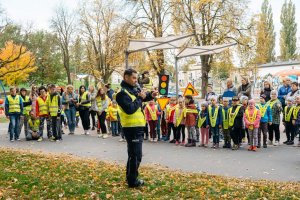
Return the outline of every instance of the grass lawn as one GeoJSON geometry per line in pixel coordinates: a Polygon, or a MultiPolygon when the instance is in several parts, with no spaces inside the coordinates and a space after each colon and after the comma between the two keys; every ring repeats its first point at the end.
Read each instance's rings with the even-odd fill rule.
{"type": "Polygon", "coordinates": [[[130,189],[125,185],[124,166],[92,160],[82,159],[65,155],[49,155],[33,153],[26,151],[19,151],[2,148],[0,148],[0,199],[89,199],[300,199],[300,183],[285,183],[265,181],[253,181],[201,174],[187,173],[172,171],[158,167],[142,167],[140,171],[140,177],[146,181],[146,186],[139,189],[130,189]]]}

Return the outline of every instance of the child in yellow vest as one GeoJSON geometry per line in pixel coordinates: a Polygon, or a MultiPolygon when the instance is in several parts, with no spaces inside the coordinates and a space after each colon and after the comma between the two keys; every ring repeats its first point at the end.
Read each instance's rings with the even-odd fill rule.
{"type": "Polygon", "coordinates": [[[224,143],[223,148],[231,148],[231,141],[229,125],[229,114],[228,112],[230,108],[229,104],[229,100],[228,98],[224,98],[222,102],[222,122],[223,120],[222,126],[222,130],[224,137],[224,143]]]}
{"type": "Polygon", "coordinates": [[[209,128],[207,128],[206,120],[207,118],[208,112],[207,110],[208,104],[207,102],[203,102],[201,105],[201,111],[199,112],[198,121],[198,127],[200,128],[201,136],[201,144],[198,146],[203,147],[208,147],[209,135],[209,128]]]}
{"type": "Polygon", "coordinates": [[[111,105],[109,106],[108,111],[108,115],[109,115],[108,117],[111,124],[112,134],[113,137],[118,136],[119,136],[118,133],[118,106],[115,100],[113,100],[111,105]]]}
{"type": "Polygon", "coordinates": [[[30,119],[28,121],[28,134],[26,136],[26,140],[35,140],[39,139],[39,134],[40,136],[39,132],[40,120],[36,118],[34,113],[32,110],[30,113],[30,119]]]}
{"type": "Polygon", "coordinates": [[[294,145],[295,129],[295,127],[292,122],[293,118],[293,112],[295,108],[295,106],[293,106],[293,99],[292,97],[288,97],[286,100],[287,104],[284,109],[283,116],[283,123],[285,127],[286,131],[287,141],[283,142],[284,144],[289,145],[294,145]]]}
{"type": "Polygon", "coordinates": [[[250,151],[256,151],[258,143],[258,130],[260,123],[261,116],[260,114],[260,110],[255,107],[255,102],[252,98],[250,101],[249,99],[249,105],[245,111],[244,115],[244,119],[247,130],[248,129],[250,141],[250,145],[248,149],[250,151]]]}
{"type": "Polygon", "coordinates": [[[175,124],[174,125],[176,128],[176,133],[175,135],[176,145],[182,144],[180,145],[185,145],[185,118],[186,116],[184,104],[184,100],[181,98],[179,99],[178,100],[178,106],[175,110],[174,117],[175,124]],[[180,143],[180,135],[182,135],[182,139],[180,143]]]}
{"type": "Polygon", "coordinates": [[[158,111],[157,104],[156,106],[154,100],[151,100],[148,105],[147,104],[144,110],[145,112],[146,121],[148,122],[150,129],[150,141],[157,142],[156,131],[157,124],[158,120],[158,115],[161,113],[158,111]]]}

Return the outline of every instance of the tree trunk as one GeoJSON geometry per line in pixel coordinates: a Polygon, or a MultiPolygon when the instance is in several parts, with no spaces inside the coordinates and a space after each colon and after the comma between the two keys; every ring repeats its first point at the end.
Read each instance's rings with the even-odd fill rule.
{"type": "Polygon", "coordinates": [[[208,79],[209,79],[208,75],[210,71],[211,67],[209,61],[209,56],[207,55],[203,55],[205,56],[200,56],[201,60],[202,67],[201,71],[202,75],[202,93],[201,98],[205,98],[206,92],[207,94],[208,79]]]}

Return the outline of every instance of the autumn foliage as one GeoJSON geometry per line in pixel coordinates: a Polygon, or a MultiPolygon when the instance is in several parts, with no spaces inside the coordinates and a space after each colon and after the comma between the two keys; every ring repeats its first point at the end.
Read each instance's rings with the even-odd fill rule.
{"type": "Polygon", "coordinates": [[[11,41],[8,41],[2,49],[0,49],[0,79],[4,81],[6,84],[11,85],[15,85],[25,81],[28,79],[30,73],[34,72],[37,69],[35,65],[35,58],[33,54],[29,51],[28,52],[27,48],[21,45],[18,45],[11,41]]]}

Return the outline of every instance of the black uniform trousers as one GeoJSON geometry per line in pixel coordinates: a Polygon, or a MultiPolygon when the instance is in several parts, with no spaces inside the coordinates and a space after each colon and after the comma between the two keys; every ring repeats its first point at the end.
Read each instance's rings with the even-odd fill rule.
{"type": "Polygon", "coordinates": [[[127,146],[128,158],[126,170],[126,179],[129,186],[134,186],[136,183],[138,175],[138,169],[140,165],[142,158],[142,147],[144,132],[144,127],[134,127],[126,128],[123,127],[124,136],[125,136],[127,142],[127,146]]]}

